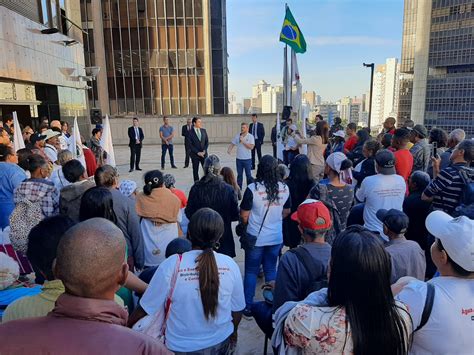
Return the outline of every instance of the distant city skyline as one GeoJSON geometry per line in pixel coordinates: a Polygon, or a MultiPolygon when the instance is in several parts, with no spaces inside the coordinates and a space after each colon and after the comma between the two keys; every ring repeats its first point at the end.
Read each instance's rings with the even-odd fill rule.
{"type": "MultiPolygon", "coordinates": [[[[336,101],[346,96],[359,96],[369,90],[370,70],[362,66],[362,62],[384,63],[388,57],[400,58],[403,20],[403,0],[381,0],[376,2],[368,0],[292,0],[287,2],[306,39],[308,45],[306,54],[298,55],[298,64],[304,91],[314,91],[326,101],[336,101]]],[[[252,86],[262,79],[273,86],[282,84],[283,43],[277,42],[283,19],[285,1],[275,0],[261,0],[257,2],[249,0],[227,1],[227,18],[229,65],[229,92],[235,92],[238,101],[252,96],[252,86]]]]}

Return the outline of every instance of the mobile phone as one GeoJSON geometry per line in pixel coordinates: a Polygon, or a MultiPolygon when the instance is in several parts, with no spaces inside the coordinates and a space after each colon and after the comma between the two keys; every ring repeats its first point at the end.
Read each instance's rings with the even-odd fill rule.
{"type": "Polygon", "coordinates": [[[438,147],[437,146],[437,142],[433,142],[432,145],[432,156],[434,157],[438,157],[437,152],[438,147]]]}

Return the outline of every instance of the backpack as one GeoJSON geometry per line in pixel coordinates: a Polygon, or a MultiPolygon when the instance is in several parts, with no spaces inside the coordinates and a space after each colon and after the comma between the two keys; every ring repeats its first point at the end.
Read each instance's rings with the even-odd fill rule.
{"type": "Polygon", "coordinates": [[[324,203],[324,204],[328,209],[330,213],[332,224],[330,229],[326,235],[326,241],[331,245],[338,234],[342,231],[340,218],[340,214],[335,203],[329,196],[327,185],[323,184],[319,184],[310,191],[310,198],[318,200],[324,203]]]}
{"type": "Polygon", "coordinates": [[[28,236],[32,228],[38,224],[44,217],[41,206],[40,201],[32,202],[26,199],[20,201],[16,204],[15,208],[10,216],[10,241],[15,250],[19,251],[26,254],[28,243],[28,236]]]}
{"type": "MultiPolygon", "coordinates": [[[[307,250],[301,246],[297,247],[288,251],[297,255],[299,261],[304,267],[308,275],[312,276],[315,272],[322,267],[324,268],[324,265],[321,263],[318,265],[311,255],[308,250],[307,250]]],[[[328,287],[327,273],[323,272],[318,278],[312,279],[304,291],[301,299],[305,298],[311,293],[319,290],[323,288],[328,287]]]]}
{"type": "Polygon", "coordinates": [[[462,180],[464,184],[463,190],[461,195],[460,204],[464,206],[468,206],[474,204],[474,169],[467,167],[456,167],[462,180]]]}

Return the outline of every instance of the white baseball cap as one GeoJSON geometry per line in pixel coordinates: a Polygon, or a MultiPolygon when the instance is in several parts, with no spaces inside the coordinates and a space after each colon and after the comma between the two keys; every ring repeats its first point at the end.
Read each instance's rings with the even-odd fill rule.
{"type": "Polygon", "coordinates": [[[465,270],[470,272],[474,272],[474,221],[465,216],[454,218],[442,211],[434,211],[428,215],[425,224],[427,229],[432,235],[441,240],[444,248],[451,259],[465,270]]]}
{"type": "Polygon", "coordinates": [[[340,131],[335,131],[337,132],[333,133],[333,135],[338,137],[345,138],[345,132],[342,130],[338,130],[340,131]]]}

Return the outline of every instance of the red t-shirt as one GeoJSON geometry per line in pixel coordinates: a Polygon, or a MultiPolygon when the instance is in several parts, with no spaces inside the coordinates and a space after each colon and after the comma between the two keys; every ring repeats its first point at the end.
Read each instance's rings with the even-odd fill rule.
{"type": "Polygon", "coordinates": [[[406,183],[408,189],[408,179],[411,174],[413,166],[413,157],[408,149],[402,149],[394,152],[395,160],[395,169],[397,174],[403,177],[406,183]]]}
{"type": "Polygon", "coordinates": [[[356,145],[358,141],[357,135],[354,135],[347,139],[347,140],[344,145],[344,150],[348,152],[353,150],[356,145]]]}
{"type": "Polygon", "coordinates": [[[174,188],[172,188],[171,191],[174,194],[179,198],[181,202],[181,207],[179,208],[185,208],[187,204],[187,199],[185,193],[181,190],[174,188]]]}

